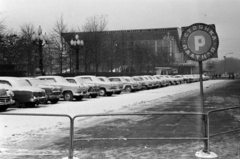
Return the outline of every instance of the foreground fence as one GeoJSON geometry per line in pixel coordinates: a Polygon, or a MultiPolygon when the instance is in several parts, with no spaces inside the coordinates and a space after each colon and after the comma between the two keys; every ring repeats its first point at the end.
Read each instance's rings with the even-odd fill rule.
{"type": "Polygon", "coordinates": [[[133,113],[111,114],[83,114],[72,117],[66,114],[30,114],[26,113],[21,114],[17,113],[0,113],[0,115],[5,115],[26,116],[33,116],[54,117],[60,117],[69,118],[70,122],[69,137],[69,152],[68,157],[64,157],[63,159],[78,159],[75,157],[73,157],[74,147],[74,123],[76,118],[85,117],[102,117],[113,116],[117,117],[130,116],[150,116],[171,115],[189,115],[202,116],[203,122],[203,137],[161,137],[129,138],[97,138],[79,139],[89,141],[93,140],[97,141],[106,140],[203,140],[204,142],[204,150],[201,152],[204,153],[195,156],[204,158],[204,156],[209,159],[209,155],[214,155],[214,153],[210,152],[210,138],[216,136],[237,131],[239,132],[240,128],[223,132],[221,132],[214,134],[210,134],[210,120],[209,118],[212,113],[224,111],[231,110],[239,109],[240,107],[229,107],[231,108],[226,108],[213,110],[206,112],[208,113],[182,112],[170,112],[148,113],[133,113]]]}

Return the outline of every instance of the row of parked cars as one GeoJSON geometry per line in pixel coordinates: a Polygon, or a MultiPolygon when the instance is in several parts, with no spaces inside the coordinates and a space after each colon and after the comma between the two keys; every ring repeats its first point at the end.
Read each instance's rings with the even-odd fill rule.
{"type": "MultiPolygon", "coordinates": [[[[80,101],[84,98],[96,98],[99,96],[111,96],[114,94],[121,94],[122,91],[128,92],[132,92],[142,90],[152,89],[172,85],[195,82],[199,81],[199,75],[156,75],[152,76],[148,75],[140,76],[124,76],[110,77],[87,75],[85,76],[66,77],[56,76],[49,76],[27,77],[0,77],[0,111],[4,111],[11,106],[19,108],[24,107],[33,107],[39,104],[45,104],[50,103],[54,104],[58,103],[59,99],[62,98],[66,101],[71,101],[73,100],[80,101]]],[[[207,80],[210,78],[207,76],[203,76],[203,80],[207,80]]]]}

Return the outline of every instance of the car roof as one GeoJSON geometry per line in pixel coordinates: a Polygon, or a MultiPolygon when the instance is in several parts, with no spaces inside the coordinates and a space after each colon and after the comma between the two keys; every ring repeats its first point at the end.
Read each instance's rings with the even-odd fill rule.
{"type": "Polygon", "coordinates": [[[35,78],[50,78],[61,77],[63,76],[39,76],[37,77],[35,78]]]}

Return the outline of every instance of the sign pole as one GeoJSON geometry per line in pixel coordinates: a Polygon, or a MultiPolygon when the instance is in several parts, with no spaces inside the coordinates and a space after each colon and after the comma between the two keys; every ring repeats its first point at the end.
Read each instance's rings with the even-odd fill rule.
{"type": "MultiPolygon", "coordinates": [[[[200,96],[201,100],[200,98],[201,104],[201,112],[204,113],[205,113],[204,104],[204,100],[203,85],[203,80],[202,73],[203,75],[202,66],[202,61],[199,61],[199,67],[200,83],[200,96]]],[[[204,137],[207,137],[207,121],[204,115],[202,117],[202,126],[204,137]]],[[[203,151],[206,152],[208,152],[208,144],[207,140],[204,140],[204,147],[203,151]]]]}

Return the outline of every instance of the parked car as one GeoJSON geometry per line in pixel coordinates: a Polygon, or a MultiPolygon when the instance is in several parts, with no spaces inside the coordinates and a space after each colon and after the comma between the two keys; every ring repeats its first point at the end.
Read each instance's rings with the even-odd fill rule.
{"type": "Polygon", "coordinates": [[[137,90],[142,90],[143,89],[142,84],[138,81],[134,80],[133,77],[125,76],[122,77],[130,81],[131,82],[138,84],[137,85],[137,90]]]}
{"type": "Polygon", "coordinates": [[[123,90],[125,90],[127,92],[133,92],[137,90],[138,90],[138,86],[137,84],[130,81],[122,77],[108,77],[109,80],[113,82],[122,82],[123,86],[123,90]]]}
{"type": "Polygon", "coordinates": [[[7,89],[1,88],[1,83],[0,85],[0,111],[3,112],[1,111],[6,111],[9,107],[15,103],[14,99],[13,101],[14,94],[13,92],[7,89]]]}
{"type": "Polygon", "coordinates": [[[60,86],[48,85],[45,84],[44,81],[37,78],[33,78],[27,77],[29,78],[22,78],[24,79],[32,86],[40,88],[45,90],[47,97],[45,101],[42,103],[47,103],[49,101],[53,104],[59,103],[58,102],[60,97],[62,93],[62,88],[60,86]]]}
{"type": "Polygon", "coordinates": [[[180,75],[173,75],[170,77],[176,78],[178,82],[178,84],[182,84],[185,83],[185,82],[184,78],[180,75]]]}
{"type": "Polygon", "coordinates": [[[44,84],[49,85],[60,86],[62,89],[62,93],[61,97],[63,97],[65,101],[71,101],[75,98],[77,101],[81,101],[83,98],[88,92],[88,87],[84,85],[78,85],[71,83],[70,83],[64,78],[60,76],[38,76],[40,77],[35,77],[37,78],[44,81],[44,84]]]}
{"type": "Polygon", "coordinates": [[[101,81],[106,82],[110,83],[108,82],[116,84],[117,87],[115,91],[114,90],[114,94],[121,94],[121,93],[123,89],[123,84],[120,82],[111,82],[107,77],[101,76],[96,77],[99,78],[101,81]]]}
{"type": "Polygon", "coordinates": [[[152,89],[153,87],[153,83],[151,81],[147,80],[140,76],[133,76],[133,78],[135,81],[139,81],[141,84],[143,89],[152,89]]]}
{"type": "Polygon", "coordinates": [[[0,77],[0,85],[1,89],[2,87],[12,91],[14,93],[14,97],[12,98],[16,101],[15,102],[14,106],[17,107],[27,107],[25,106],[33,107],[46,100],[46,94],[44,89],[43,91],[43,89],[31,86],[25,79],[21,79],[16,77],[0,77]]]}
{"type": "Polygon", "coordinates": [[[93,84],[87,83],[84,79],[77,77],[67,77],[65,78],[68,82],[78,84],[84,84],[88,86],[89,88],[88,87],[88,92],[89,94],[85,96],[88,97],[90,96],[92,98],[97,98],[97,97],[99,94],[99,86],[97,84],[93,84]]]}
{"type": "Polygon", "coordinates": [[[202,76],[204,81],[209,80],[210,80],[210,76],[203,74],[202,76]]]}
{"type": "Polygon", "coordinates": [[[159,86],[159,82],[155,80],[152,79],[152,77],[151,79],[149,75],[145,75],[141,77],[146,80],[151,82],[152,84],[152,88],[158,88],[159,86]]]}
{"type": "Polygon", "coordinates": [[[86,75],[84,76],[77,76],[75,77],[80,78],[84,80],[88,83],[92,84],[96,84],[99,85],[100,89],[99,87],[99,95],[102,96],[112,96],[112,95],[115,91],[117,89],[117,85],[109,82],[104,82],[99,79],[95,76],[91,75],[86,75]]]}
{"type": "Polygon", "coordinates": [[[161,87],[168,86],[169,84],[169,83],[166,79],[162,78],[158,75],[153,75],[153,76],[155,79],[160,81],[161,87]]]}

